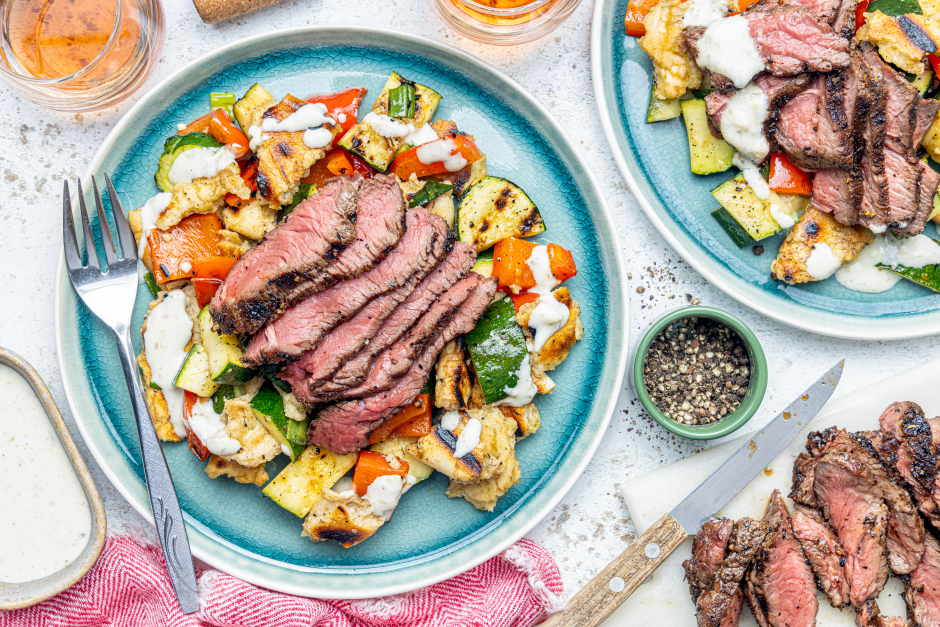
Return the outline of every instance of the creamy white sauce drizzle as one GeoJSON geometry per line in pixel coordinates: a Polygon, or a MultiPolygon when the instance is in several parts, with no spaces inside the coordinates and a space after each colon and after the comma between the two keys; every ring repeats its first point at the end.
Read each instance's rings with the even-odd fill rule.
{"type": "Polygon", "coordinates": [[[220,415],[214,411],[212,399],[201,399],[193,405],[189,422],[189,427],[211,453],[221,456],[234,455],[241,449],[241,444],[227,435],[225,431],[225,424],[220,415]]]}
{"type": "Polygon", "coordinates": [[[405,137],[404,142],[413,146],[419,146],[439,139],[436,131],[430,126],[430,125],[425,124],[411,132],[405,137]]]}
{"type": "Polygon", "coordinates": [[[340,112],[336,115],[336,119],[340,124],[344,124],[347,120],[347,117],[345,113],[340,112]]]}
{"type": "Polygon", "coordinates": [[[817,280],[824,280],[833,274],[841,265],[841,261],[836,257],[828,244],[821,242],[815,244],[806,263],[806,269],[808,274],[817,280]]]}
{"type": "Polygon", "coordinates": [[[86,546],[91,534],[92,517],[85,492],[56,433],[32,387],[16,370],[0,364],[0,393],[4,406],[0,416],[0,462],[4,470],[0,478],[0,582],[17,583],[35,580],[59,571],[78,557],[86,546]]]}
{"type": "Polygon", "coordinates": [[[527,260],[527,263],[537,284],[529,290],[542,296],[548,294],[560,283],[551,271],[548,249],[547,245],[539,245],[535,247],[527,260]]]}
{"type": "Polygon", "coordinates": [[[452,432],[460,425],[461,417],[458,411],[451,410],[443,414],[440,423],[440,427],[448,431],[452,432]]]}
{"type": "MultiPolygon", "coordinates": [[[[323,148],[331,143],[333,136],[332,132],[323,126],[333,126],[337,123],[327,112],[327,106],[322,103],[305,104],[282,121],[272,117],[263,118],[260,127],[254,125],[248,128],[249,146],[252,151],[257,151],[266,139],[264,133],[279,132],[304,132],[303,141],[308,148],[323,148]]],[[[344,115],[340,122],[346,121],[344,115]]]]}
{"type": "Polygon", "coordinates": [[[416,152],[419,161],[424,164],[430,164],[439,162],[443,162],[446,169],[450,172],[459,171],[468,164],[467,160],[457,150],[456,142],[450,137],[446,137],[425,144],[419,147],[416,152]]]}
{"type": "Polygon", "coordinates": [[[181,183],[189,183],[196,179],[213,177],[230,164],[235,163],[234,155],[226,145],[218,148],[200,147],[191,148],[181,153],[175,158],[168,174],[168,180],[174,185],[181,183]]]}
{"type": "Polygon", "coordinates": [[[186,311],[186,295],[180,290],[173,290],[151,311],[147,319],[147,328],[144,334],[144,345],[147,361],[151,370],[151,380],[160,387],[169,409],[170,419],[176,434],[181,438],[186,436],[183,413],[184,391],[173,384],[186,356],[185,348],[191,338],[193,329],[192,322],[186,311]]]}
{"type": "Polygon", "coordinates": [[[747,19],[742,15],[714,19],[708,26],[698,43],[698,53],[696,60],[699,66],[728,77],[739,89],[743,88],[759,73],[764,69],[764,62],[750,33],[747,19]]]}
{"type": "Polygon", "coordinates": [[[887,228],[885,224],[872,224],[867,227],[874,233],[877,234],[881,234],[885,232],[887,228]]]}
{"type": "Polygon", "coordinates": [[[774,203],[771,203],[770,208],[770,212],[773,218],[781,228],[788,229],[794,226],[795,222],[791,216],[787,213],[778,205],[774,203]]]}
{"type": "Polygon", "coordinates": [[[533,334],[533,342],[532,351],[537,355],[552,336],[567,324],[570,314],[569,308],[549,294],[540,298],[535,308],[530,314],[528,325],[533,334]]]}
{"type": "Polygon", "coordinates": [[[761,200],[767,200],[770,195],[770,190],[768,184],[763,178],[756,164],[749,161],[736,152],[732,159],[733,164],[741,170],[748,185],[757,197],[761,200]]]}
{"type": "Polygon", "coordinates": [[[172,198],[172,193],[167,192],[157,194],[146,202],[140,209],[140,215],[142,232],[140,240],[138,244],[138,257],[139,281],[142,282],[147,269],[142,260],[147,249],[148,245],[147,239],[151,230],[157,227],[155,224],[161,213],[166,210],[172,198]]]}
{"type": "Polygon", "coordinates": [[[769,101],[765,93],[754,84],[750,84],[733,94],[721,116],[720,129],[725,140],[730,144],[747,160],[756,164],[762,162],[769,152],[770,146],[764,134],[764,123],[769,113],[769,101]]]}
{"type": "Polygon", "coordinates": [[[385,114],[370,112],[363,118],[362,122],[369,124],[373,131],[386,138],[403,138],[415,131],[415,127],[411,124],[398,121],[385,114]]]}
{"type": "Polygon", "coordinates": [[[416,479],[408,473],[404,478],[397,475],[385,475],[378,477],[370,484],[364,497],[369,503],[372,508],[374,515],[387,521],[391,519],[392,514],[402,495],[416,483],[416,479]]]}
{"type": "Polygon", "coordinates": [[[251,125],[248,130],[247,135],[249,139],[249,147],[253,152],[257,152],[261,147],[265,139],[265,137],[260,127],[256,125],[251,125]]]}
{"type": "Polygon", "coordinates": [[[470,418],[464,426],[457,440],[456,446],[453,453],[454,458],[458,459],[471,452],[479,445],[482,428],[481,422],[475,418],[470,418]]]}
{"type": "Polygon", "coordinates": [[[865,293],[880,293],[892,288],[901,280],[901,276],[877,267],[878,263],[894,267],[901,265],[913,268],[919,268],[940,263],[940,245],[930,238],[922,234],[911,238],[901,239],[889,234],[876,237],[873,243],[866,246],[855,260],[847,264],[836,272],[836,280],[847,289],[865,293]]]}
{"type": "Polygon", "coordinates": [[[493,404],[499,406],[522,407],[531,403],[538,391],[532,379],[530,360],[529,354],[527,352],[517,372],[517,383],[515,387],[506,387],[504,390],[507,396],[493,404]]]}
{"type": "Polygon", "coordinates": [[[720,19],[728,16],[728,4],[723,0],[688,0],[684,5],[683,21],[685,27],[701,26],[706,27],[720,19]]]}

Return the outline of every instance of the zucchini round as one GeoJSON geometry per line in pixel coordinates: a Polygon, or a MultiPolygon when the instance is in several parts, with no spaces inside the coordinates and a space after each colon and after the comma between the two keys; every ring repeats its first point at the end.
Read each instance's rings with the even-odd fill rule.
{"type": "Polygon", "coordinates": [[[155,178],[156,183],[162,192],[173,192],[173,186],[168,177],[174,161],[181,153],[192,148],[201,147],[217,148],[224,145],[210,135],[203,133],[188,133],[190,134],[172,136],[166,140],[163,153],[160,158],[155,178]]]}
{"type": "Polygon", "coordinates": [[[460,203],[458,221],[458,230],[461,241],[476,245],[478,251],[486,250],[499,241],[508,237],[525,237],[539,234],[545,231],[544,222],[537,207],[521,188],[508,180],[490,176],[486,176],[472,185],[463,196],[460,203]]]}

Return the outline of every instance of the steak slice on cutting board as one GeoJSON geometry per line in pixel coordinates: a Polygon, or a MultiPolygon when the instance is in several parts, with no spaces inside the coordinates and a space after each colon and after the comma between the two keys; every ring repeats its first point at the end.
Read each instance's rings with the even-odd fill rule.
{"type": "Polygon", "coordinates": [[[886,464],[892,464],[911,490],[921,512],[936,525],[940,520],[940,501],[937,497],[937,464],[935,438],[930,422],[926,418],[921,407],[915,403],[906,401],[893,403],[881,414],[879,421],[884,436],[875,442],[874,448],[886,464]]]}
{"type": "Polygon", "coordinates": [[[713,583],[715,574],[726,556],[728,544],[733,527],[734,521],[722,518],[714,518],[706,521],[693,539],[692,552],[692,557],[683,564],[693,601],[697,600],[704,590],[708,589],[713,583]]]}
{"type": "Polygon", "coordinates": [[[919,566],[906,580],[905,600],[908,606],[909,615],[915,625],[923,627],[940,625],[940,544],[934,536],[928,534],[926,541],[926,550],[919,566]]]}
{"type": "Polygon", "coordinates": [[[210,313],[218,329],[225,334],[252,334],[307,294],[296,291],[296,286],[314,279],[336,260],[338,253],[354,240],[358,192],[363,180],[359,175],[352,177],[340,177],[298,205],[286,219],[271,231],[255,246],[246,251],[234,265],[210,303],[210,313]]]}
{"type": "Polygon", "coordinates": [[[814,627],[818,608],[815,591],[814,576],[791,525],[791,519],[786,505],[779,491],[774,489],[762,520],[767,523],[769,531],[763,544],[746,575],[745,595],[752,612],[760,627],[814,627]]]}
{"type": "Polygon", "coordinates": [[[840,608],[850,605],[850,589],[843,565],[846,557],[845,552],[832,529],[824,520],[821,513],[817,510],[797,504],[791,519],[791,525],[795,536],[799,542],[816,578],[818,588],[828,596],[830,603],[833,607],[840,608]]]}

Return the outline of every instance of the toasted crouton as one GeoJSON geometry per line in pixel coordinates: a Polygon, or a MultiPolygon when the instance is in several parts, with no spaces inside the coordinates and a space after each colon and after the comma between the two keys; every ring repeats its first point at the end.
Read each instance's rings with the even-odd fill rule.
{"type": "Polygon", "coordinates": [[[445,345],[438,358],[436,368],[434,398],[434,406],[447,410],[454,410],[466,408],[470,399],[472,384],[467,363],[468,357],[463,335],[445,345]]]}
{"type": "Polygon", "coordinates": [[[262,198],[255,198],[246,204],[238,208],[224,205],[220,212],[220,216],[226,229],[239,234],[251,240],[260,240],[264,234],[276,227],[278,211],[262,198]]]}
{"type": "Polygon", "coordinates": [[[530,403],[521,407],[500,406],[499,409],[504,415],[514,420],[516,424],[515,436],[517,440],[523,439],[539,430],[540,426],[540,414],[534,403],[530,403]]]}
{"type": "MultiPolygon", "coordinates": [[[[583,330],[580,319],[580,305],[570,297],[568,288],[562,287],[552,292],[552,296],[569,309],[569,318],[565,325],[546,342],[539,353],[532,358],[532,370],[543,373],[554,369],[565,360],[574,344],[582,338],[583,330]]],[[[516,321],[522,328],[527,341],[530,345],[533,340],[532,332],[528,325],[530,316],[537,306],[539,301],[537,300],[522,306],[516,315],[516,321]]]]}
{"type": "Polygon", "coordinates": [[[205,471],[211,478],[217,478],[223,476],[233,478],[236,482],[246,484],[253,484],[260,487],[264,485],[268,480],[268,475],[263,464],[261,465],[249,468],[238,463],[221,457],[217,455],[211,455],[206,466],[205,471]]]}
{"type": "Polygon", "coordinates": [[[855,259],[864,247],[875,240],[870,231],[860,226],[846,226],[838,223],[832,215],[818,210],[810,206],[801,218],[798,224],[789,231],[785,240],[779,249],[776,260],[771,264],[771,273],[774,278],[791,284],[804,283],[818,280],[807,271],[807,263],[814,248],[819,244],[826,244],[842,265],[855,259]]]}
{"type": "Polygon", "coordinates": [[[429,434],[420,438],[416,443],[405,448],[406,452],[455,481],[462,483],[473,483],[486,480],[496,476],[513,453],[515,443],[516,421],[502,413],[499,408],[490,406],[481,409],[459,410],[460,422],[453,432],[448,431],[439,425],[429,434]],[[478,445],[469,453],[458,459],[453,456],[459,436],[472,418],[481,421],[481,431],[478,445]]]}
{"type": "Polygon", "coordinates": [[[226,400],[222,418],[226,420],[225,431],[227,436],[239,442],[242,447],[236,454],[222,457],[227,460],[233,461],[245,467],[252,468],[262,465],[282,452],[280,445],[261,422],[256,417],[249,401],[244,396],[226,400]]]}
{"type": "Polygon", "coordinates": [[[510,488],[518,483],[521,475],[519,462],[513,452],[500,472],[490,479],[472,484],[458,483],[452,481],[447,488],[446,495],[451,498],[457,498],[462,497],[469,502],[476,508],[483,511],[493,511],[499,497],[506,493],[510,488]]]}
{"type": "Polygon", "coordinates": [[[303,525],[302,536],[308,537],[315,542],[330,540],[335,540],[345,548],[349,548],[369,538],[384,524],[384,520],[374,514],[371,505],[353,490],[337,493],[326,487],[305,519],[303,525]]]}
{"type": "Polygon", "coordinates": [[[224,204],[224,198],[227,193],[232,193],[244,200],[250,199],[251,192],[242,178],[237,163],[231,163],[212,177],[196,179],[188,183],[179,183],[174,186],[170,203],[157,219],[155,224],[158,229],[166,230],[177,224],[184,218],[190,215],[217,212],[224,204]]]}
{"type": "Polygon", "coordinates": [[[250,247],[249,242],[245,241],[236,233],[225,229],[219,231],[220,238],[219,249],[223,256],[230,256],[239,257],[246,252],[250,247]]]}
{"type": "Polygon", "coordinates": [[[891,17],[878,10],[866,14],[866,24],[859,30],[858,38],[867,40],[877,46],[879,53],[884,60],[910,73],[917,74],[925,72],[928,68],[926,59],[929,52],[935,50],[940,41],[940,27],[921,15],[909,14],[899,17],[891,17]],[[930,50],[925,50],[921,45],[926,45],[930,50]]]}
{"type": "Polygon", "coordinates": [[[690,89],[695,89],[701,86],[702,74],[691,54],[684,36],[684,6],[682,0],[661,0],[646,16],[643,21],[646,33],[638,42],[642,50],[648,54],[653,64],[656,87],[655,96],[660,99],[672,99],[681,97],[690,89]]]}

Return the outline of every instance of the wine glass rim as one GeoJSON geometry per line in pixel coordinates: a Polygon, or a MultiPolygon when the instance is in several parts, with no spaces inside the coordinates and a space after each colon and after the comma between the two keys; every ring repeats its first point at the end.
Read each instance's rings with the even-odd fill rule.
{"type": "Polygon", "coordinates": [[[498,8],[482,4],[476,0],[456,0],[460,3],[466,5],[473,10],[495,16],[512,15],[536,10],[558,0],[536,0],[528,4],[515,7],[498,8]]]}
{"type": "Polygon", "coordinates": [[[119,36],[121,23],[124,17],[123,0],[115,0],[116,12],[111,34],[105,45],[91,61],[81,68],[70,74],[59,77],[42,79],[20,73],[13,70],[5,63],[0,63],[0,72],[13,76],[18,80],[31,85],[42,86],[55,86],[79,78],[94,70],[112,50],[119,36]]]}

